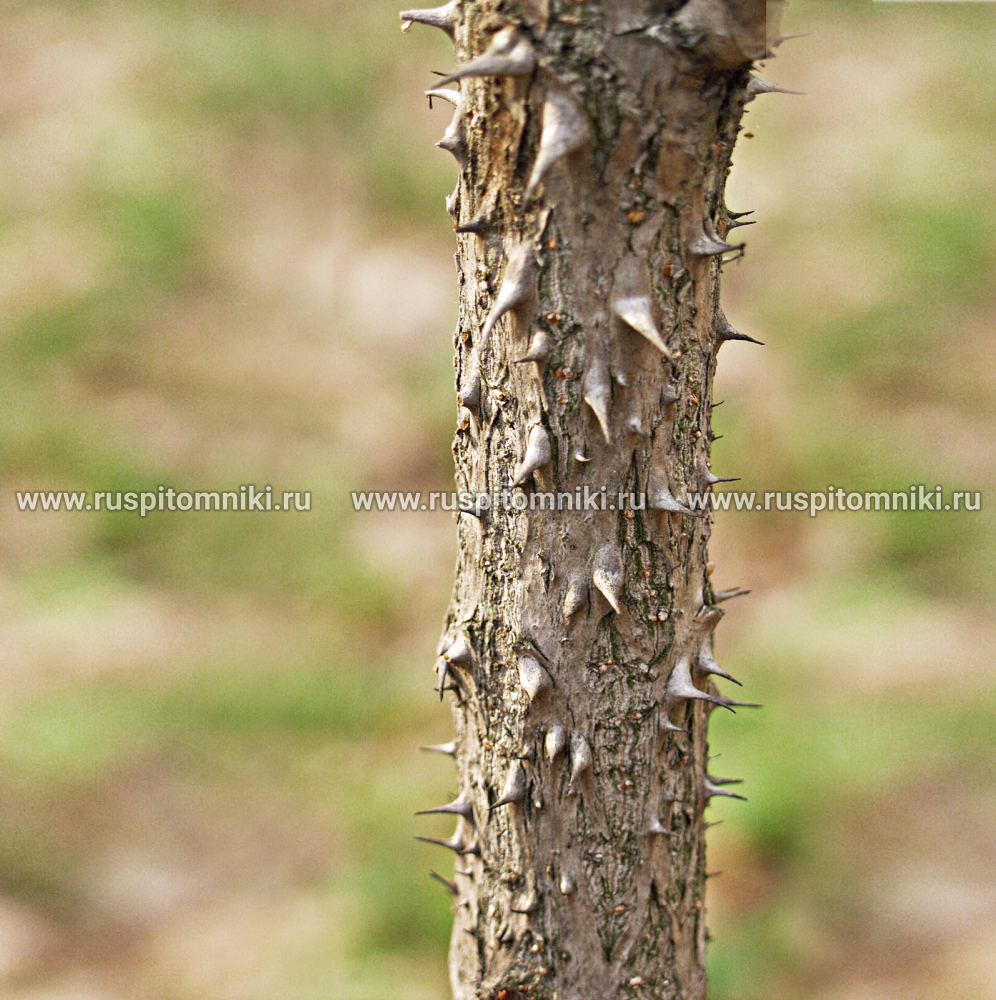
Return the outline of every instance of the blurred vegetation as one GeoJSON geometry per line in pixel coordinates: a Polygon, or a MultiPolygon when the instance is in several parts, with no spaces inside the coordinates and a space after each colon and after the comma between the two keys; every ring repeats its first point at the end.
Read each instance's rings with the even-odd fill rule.
{"type": "MultiPolygon", "coordinates": [[[[444,516],[353,515],[351,489],[448,489],[453,408],[450,361],[456,290],[444,197],[454,182],[451,162],[431,145],[449,118],[420,97],[434,70],[453,65],[448,44],[425,30],[398,35],[396,9],[383,3],[56,1],[8,3],[0,17],[0,392],[0,586],[6,608],[0,622],[0,991],[12,998],[433,999],[445,996],[449,898],[423,872],[451,864],[412,835],[449,833],[442,818],[411,815],[453,792],[450,762],[411,751],[450,735],[430,688],[432,651],[447,595],[455,533],[444,516]],[[310,513],[215,515],[18,513],[13,490],[233,490],[246,483],[313,493],[310,513]]],[[[769,346],[726,345],[720,358],[714,468],[749,490],[906,490],[911,483],[983,492],[982,513],[719,514],[712,547],[718,584],[750,586],[753,596],[730,603],[718,652],[766,709],[713,722],[714,771],[744,777],[748,803],[717,802],[710,840],[711,998],[979,997],[992,995],[996,948],[993,634],[994,306],[996,10],[987,4],[826,4],[795,0],[785,23],[812,36],[785,46],[764,75],[809,96],[754,102],[728,193],[731,208],[757,210],[745,261],[727,269],[725,296],[729,317],[769,346]]]]}

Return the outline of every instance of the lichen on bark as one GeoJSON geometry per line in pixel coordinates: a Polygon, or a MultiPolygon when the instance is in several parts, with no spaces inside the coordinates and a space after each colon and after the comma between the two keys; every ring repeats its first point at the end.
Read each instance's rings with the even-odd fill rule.
{"type": "Polygon", "coordinates": [[[706,776],[709,712],[730,702],[716,690],[712,635],[722,613],[708,579],[709,515],[688,510],[689,499],[710,489],[711,400],[718,348],[730,335],[718,304],[721,264],[739,251],[729,243],[724,187],[755,61],[778,42],[776,22],[763,0],[568,2],[564,0],[469,0],[401,18],[444,28],[455,41],[455,117],[441,144],[458,159],[459,181],[447,204],[458,233],[459,323],[454,342],[459,411],[454,445],[457,489],[475,494],[521,494],[520,511],[500,505],[459,515],[457,574],[437,663],[439,685],[452,694],[459,788],[456,831],[446,844],[457,856],[450,968],[455,998],[593,1000],[632,997],[690,1000],[705,996],[704,807],[718,789],[706,776]],[[541,509],[529,499],[545,493],[574,497],[604,489],[595,510],[541,509]],[[646,497],[641,503],[618,509],[622,494],[646,497]]]}

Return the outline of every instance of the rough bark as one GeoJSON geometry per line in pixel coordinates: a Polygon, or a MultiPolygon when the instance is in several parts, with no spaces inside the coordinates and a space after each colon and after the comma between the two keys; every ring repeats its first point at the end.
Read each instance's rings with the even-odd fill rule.
{"type": "Polygon", "coordinates": [[[722,614],[706,562],[711,517],[688,513],[689,497],[710,488],[711,396],[718,348],[735,334],[718,308],[718,289],[731,221],[722,194],[744,105],[755,93],[749,66],[777,42],[764,0],[568,2],[564,0],[454,2],[432,11],[406,11],[401,18],[438,26],[455,37],[457,71],[436,90],[457,107],[441,145],[459,161],[459,184],[446,206],[457,222],[460,319],[455,341],[459,418],[454,446],[459,491],[517,496],[527,509],[476,509],[460,516],[456,580],[436,667],[441,690],[452,692],[460,798],[444,809],[456,815],[456,832],[444,845],[457,853],[451,975],[456,1000],[665,998],[687,1000],[704,997],[704,807],[721,790],[706,777],[708,712],[727,702],[713,684],[712,633],[722,614]],[[542,510],[529,499],[546,491],[575,496],[606,489],[595,510],[542,510]],[[618,493],[632,494],[646,496],[645,509],[619,510],[618,493]]]}

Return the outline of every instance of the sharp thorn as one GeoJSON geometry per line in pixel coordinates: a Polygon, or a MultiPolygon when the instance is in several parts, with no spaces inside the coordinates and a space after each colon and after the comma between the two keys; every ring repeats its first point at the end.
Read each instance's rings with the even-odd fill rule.
{"type": "Polygon", "coordinates": [[[535,268],[532,249],[528,241],[523,241],[510,251],[501,286],[482,328],[479,346],[484,347],[488,342],[495,326],[502,316],[525,301],[531,289],[535,268]]]}
{"type": "Polygon", "coordinates": [[[445,101],[456,107],[459,103],[461,94],[458,90],[442,88],[430,89],[424,92],[428,98],[431,110],[432,99],[437,98],[445,101]]]}
{"type": "Polygon", "coordinates": [[[593,572],[592,581],[597,590],[602,594],[616,613],[621,613],[621,601],[624,578],[624,567],[621,553],[614,543],[609,543],[601,548],[596,554],[593,566],[593,572]]]}
{"type": "Polygon", "coordinates": [[[498,800],[490,807],[490,811],[506,805],[520,802],[525,798],[527,787],[527,780],[525,767],[521,760],[515,759],[512,763],[501,794],[498,800]]]}
{"type": "Polygon", "coordinates": [[[570,745],[571,771],[569,790],[573,789],[579,779],[592,765],[592,754],[590,744],[584,735],[579,732],[572,733],[570,745]]]}
{"type": "Polygon", "coordinates": [[[594,413],[607,443],[611,443],[610,411],[612,398],[611,383],[606,362],[601,356],[597,356],[592,362],[586,371],[583,382],[583,397],[585,402],[594,413]]]}
{"type": "Polygon", "coordinates": [[[551,447],[548,433],[542,424],[536,424],[530,430],[524,455],[521,463],[514,474],[512,487],[522,486],[533,473],[549,464],[552,459],[551,447]]]}
{"type": "Polygon", "coordinates": [[[441,806],[415,812],[415,816],[434,814],[455,814],[469,820],[473,820],[473,812],[472,805],[469,800],[462,796],[451,802],[441,806]]]}
{"type": "Polygon", "coordinates": [[[513,25],[499,30],[493,37],[489,46],[482,54],[459,67],[456,71],[439,82],[443,85],[449,84],[465,78],[481,76],[521,76],[531,74],[536,65],[536,57],[534,49],[528,39],[513,25]]]}
{"type": "Polygon", "coordinates": [[[533,656],[526,653],[518,653],[518,672],[520,685],[526,694],[530,704],[543,692],[549,689],[552,685],[552,679],[549,673],[541,663],[533,656]]]}
{"type": "Polygon", "coordinates": [[[446,878],[431,869],[428,873],[429,877],[434,879],[442,884],[447,890],[450,895],[456,899],[459,895],[459,889],[455,882],[446,878]]]}
{"type": "Polygon", "coordinates": [[[717,339],[717,347],[727,341],[743,341],[756,344],[764,347],[763,343],[745,334],[741,333],[732,327],[722,310],[718,310],[715,330],[717,339]]]}
{"type": "Polygon", "coordinates": [[[728,791],[720,786],[716,785],[707,778],[703,782],[703,788],[706,799],[718,796],[728,797],[743,801],[747,801],[745,797],[736,793],[728,791]]]}
{"type": "Polygon", "coordinates": [[[743,251],[747,244],[732,245],[712,236],[703,230],[689,245],[688,249],[690,254],[701,257],[717,256],[728,252],[743,251]]]}
{"type": "Polygon", "coordinates": [[[702,514],[691,509],[686,505],[677,500],[666,487],[661,479],[652,473],[648,481],[648,501],[650,509],[665,511],[669,513],[678,513],[697,518],[703,518],[702,514]]]}
{"type": "Polygon", "coordinates": [[[716,603],[721,603],[739,596],[745,596],[751,593],[750,589],[734,588],[714,593],[714,599],[716,603]]]}
{"type": "Polygon", "coordinates": [[[559,725],[554,725],[546,732],[544,743],[545,753],[548,760],[552,763],[558,755],[565,750],[567,743],[567,735],[565,729],[559,725]]]}
{"type": "Polygon", "coordinates": [[[530,362],[541,364],[545,362],[552,350],[552,342],[550,336],[544,329],[540,328],[534,333],[526,353],[523,357],[515,359],[515,363],[520,364],[530,362]]]}
{"type": "Polygon", "coordinates": [[[402,11],[400,17],[402,24],[402,31],[409,31],[412,23],[418,23],[442,29],[452,38],[459,18],[459,0],[451,0],[447,4],[434,8],[402,11]]]}
{"type": "Polygon", "coordinates": [[[579,149],[589,141],[591,132],[583,110],[572,95],[560,89],[552,89],[547,95],[543,107],[541,137],[536,159],[524,192],[522,202],[523,208],[527,205],[549,168],[561,158],[579,149]]]}
{"type": "Polygon", "coordinates": [[[719,695],[715,695],[697,688],[692,679],[689,656],[685,655],[680,658],[672,670],[665,687],[665,706],[668,711],[681,701],[690,700],[698,700],[722,707],[732,712],[731,702],[719,695]]]}

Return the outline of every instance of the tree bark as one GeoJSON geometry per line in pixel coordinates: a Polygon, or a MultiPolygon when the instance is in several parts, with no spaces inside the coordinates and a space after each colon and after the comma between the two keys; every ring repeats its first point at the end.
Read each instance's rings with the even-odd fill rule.
{"type": "Polygon", "coordinates": [[[447,207],[457,222],[460,317],[455,341],[459,418],[454,445],[458,489],[475,495],[459,518],[459,556],[437,669],[440,689],[452,692],[460,796],[443,810],[456,814],[456,833],[443,844],[457,853],[451,980],[456,1000],[667,998],[689,1000],[705,996],[704,807],[721,789],[706,776],[708,713],[729,703],[713,684],[712,633],[723,612],[709,582],[707,551],[711,517],[688,506],[710,487],[711,393],[719,345],[736,336],[717,305],[722,262],[739,249],[725,240],[732,222],[722,194],[744,105],[756,93],[749,67],[779,41],[763,0],[569,2],[565,0],[457,0],[432,11],[405,11],[403,19],[437,26],[454,36],[458,69],[436,89],[457,111],[440,145],[455,154],[461,171],[447,207]],[[514,501],[522,510],[476,501],[481,493],[514,501]]]}

